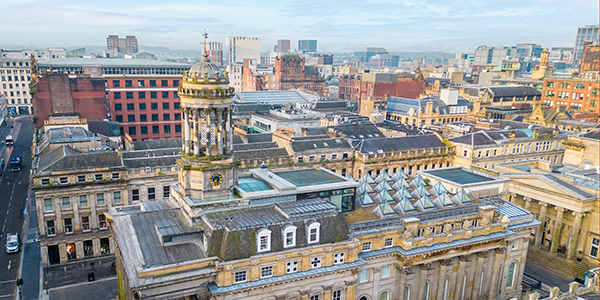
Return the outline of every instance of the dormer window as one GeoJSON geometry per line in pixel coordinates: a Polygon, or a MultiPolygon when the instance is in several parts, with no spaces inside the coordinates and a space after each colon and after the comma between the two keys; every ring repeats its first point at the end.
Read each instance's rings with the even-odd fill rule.
{"type": "Polygon", "coordinates": [[[259,253],[266,252],[271,250],[271,231],[267,229],[263,229],[257,232],[257,252],[259,253]]]}
{"type": "Polygon", "coordinates": [[[308,227],[308,231],[307,229],[308,235],[308,243],[310,244],[315,243],[319,243],[320,229],[320,223],[316,222],[312,222],[308,227]]]}
{"type": "Polygon", "coordinates": [[[285,227],[283,234],[284,240],[284,248],[293,247],[297,246],[296,245],[296,231],[297,227],[292,225],[288,225],[290,226],[285,227]]]}

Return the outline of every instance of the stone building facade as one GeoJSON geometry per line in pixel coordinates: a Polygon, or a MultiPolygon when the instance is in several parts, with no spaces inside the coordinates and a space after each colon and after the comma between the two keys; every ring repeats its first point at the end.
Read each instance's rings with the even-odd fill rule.
{"type": "Polygon", "coordinates": [[[29,88],[31,77],[30,72],[30,63],[29,59],[3,58],[0,61],[0,92],[6,96],[7,106],[8,112],[12,114],[32,114],[32,99],[29,88]]]}

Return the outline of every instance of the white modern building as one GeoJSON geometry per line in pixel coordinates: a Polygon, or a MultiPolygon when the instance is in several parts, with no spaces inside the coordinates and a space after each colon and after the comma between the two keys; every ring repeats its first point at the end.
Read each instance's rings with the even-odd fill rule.
{"type": "Polygon", "coordinates": [[[237,63],[242,63],[245,58],[251,59],[255,59],[260,62],[260,38],[244,37],[228,37],[226,43],[226,52],[227,64],[231,65],[237,63]]]}
{"type": "Polygon", "coordinates": [[[29,59],[23,58],[16,59],[12,58],[8,59],[0,58],[0,92],[6,96],[8,114],[30,114],[32,111],[32,98],[29,91],[30,73],[30,66],[29,59]]]}

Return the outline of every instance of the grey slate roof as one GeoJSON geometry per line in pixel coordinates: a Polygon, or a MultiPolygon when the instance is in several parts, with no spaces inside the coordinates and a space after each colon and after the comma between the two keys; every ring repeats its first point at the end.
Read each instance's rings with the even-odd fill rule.
{"type": "Polygon", "coordinates": [[[296,153],[300,153],[306,151],[328,149],[352,149],[352,147],[347,140],[340,138],[331,138],[327,139],[318,140],[298,141],[292,141],[291,145],[291,149],[296,153]]]}
{"type": "Polygon", "coordinates": [[[88,127],[90,132],[101,134],[105,136],[112,137],[118,137],[121,135],[120,132],[119,123],[115,122],[100,120],[87,120],[88,127]]]}
{"type": "Polygon", "coordinates": [[[128,168],[142,168],[146,167],[169,166],[175,166],[177,159],[179,159],[182,157],[179,155],[170,156],[154,157],[145,158],[141,158],[123,159],[123,164],[128,168]]]}
{"type": "Polygon", "coordinates": [[[448,105],[437,97],[429,97],[421,99],[414,99],[395,97],[392,96],[387,99],[387,113],[389,114],[410,115],[408,111],[412,108],[418,113],[419,110],[425,111],[426,106],[428,102],[433,102],[433,112],[435,112],[439,109],[440,114],[446,115],[450,113],[449,106],[467,106],[472,109],[473,103],[461,97],[458,98],[456,105],[448,105]]]}
{"type": "Polygon", "coordinates": [[[175,148],[181,148],[181,138],[169,138],[167,139],[157,139],[153,140],[135,141],[133,143],[135,150],[150,150],[154,149],[175,148]]]}
{"type": "Polygon", "coordinates": [[[256,143],[238,144],[234,144],[233,147],[233,151],[253,150],[260,149],[279,148],[279,147],[276,142],[263,142],[261,143],[256,143]]]}
{"type": "Polygon", "coordinates": [[[246,135],[246,136],[248,143],[270,142],[272,141],[272,134],[270,133],[264,133],[262,134],[250,134],[246,135]]]}
{"type": "Polygon", "coordinates": [[[355,139],[372,138],[385,137],[385,135],[379,130],[375,124],[369,123],[364,123],[362,124],[352,124],[346,125],[328,126],[329,130],[335,132],[340,133],[350,138],[355,139]]]}
{"type": "Polygon", "coordinates": [[[495,97],[513,97],[534,96],[541,96],[541,92],[536,89],[529,86],[524,85],[522,86],[489,86],[488,89],[493,93],[495,97]]]}
{"type": "Polygon", "coordinates": [[[585,138],[587,138],[596,140],[600,140],[600,131],[596,129],[586,133],[578,135],[585,138]]]}
{"type": "MultiPolygon", "coordinates": [[[[43,168],[41,164],[37,172],[48,171],[64,171],[78,169],[103,168],[119,168],[123,166],[121,158],[117,152],[113,152],[79,153],[74,153],[70,150],[64,150],[69,152],[70,154],[64,155],[56,154],[52,150],[54,161],[50,158],[39,162],[44,164],[43,168]]],[[[62,147],[56,149],[63,149],[62,147]]],[[[63,148],[68,149],[68,147],[63,148]]]]}
{"type": "Polygon", "coordinates": [[[433,148],[446,147],[445,143],[436,135],[432,134],[427,135],[411,136],[370,139],[366,139],[359,145],[359,152],[367,154],[372,153],[376,153],[380,150],[384,152],[391,152],[410,149],[420,149],[433,148]]]}
{"type": "Polygon", "coordinates": [[[234,152],[234,156],[236,160],[241,160],[264,159],[271,159],[288,156],[287,151],[283,148],[272,148],[268,149],[261,149],[243,150],[234,152]]]}

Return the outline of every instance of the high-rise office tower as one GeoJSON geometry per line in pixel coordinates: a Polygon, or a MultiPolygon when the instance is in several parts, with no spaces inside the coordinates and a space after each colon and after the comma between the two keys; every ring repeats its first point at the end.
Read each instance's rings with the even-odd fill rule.
{"type": "Polygon", "coordinates": [[[115,50],[120,53],[124,54],[129,53],[138,53],[138,44],[136,36],[128,36],[124,39],[119,38],[117,35],[109,35],[107,38],[107,50],[115,50]]]}
{"type": "Polygon", "coordinates": [[[220,42],[208,42],[206,45],[206,50],[209,58],[212,63],[218,66],[222,66],[223,64],[223,58],[222,43],[220,42]]]}
{"type": "Polygon", "coordinates": [[[317,40],[299,40],[298,43],[298,49],[299,51],[308,52],[317,52],[317,40]]]}
{"type": "Polygon", "coordinates": [[[244,37],[228,37],[226,43],[226,49],[227,63],[230,64],[243,63],[244,58],[255,59],[260,62],[260,38],[244,37]]]}
{"type": "Polygon", "coordinates": [[[576,63],[581,59],[584,47],[584,43],[587,41],[599,41],[599,24],[594,26],[587,26],[578,28],[575,45],[573,55],[573,62],[576,63]]]}
{"type": "Polygon", "coordinates": [[[290,40],[278,40],[277,43],[277,48],[276,52],[278,52],[284,54],[289,54],[290,52],[290,40]]]}

